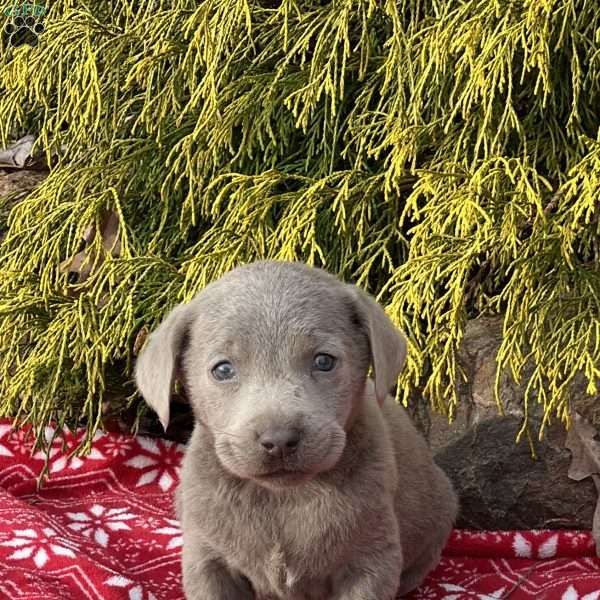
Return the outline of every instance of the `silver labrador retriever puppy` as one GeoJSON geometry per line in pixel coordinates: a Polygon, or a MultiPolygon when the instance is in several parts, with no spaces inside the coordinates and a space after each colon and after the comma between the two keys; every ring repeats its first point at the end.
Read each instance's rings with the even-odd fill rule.
{"type": "Polygon", "coordinates": [[[200,292],[188,305],[178,305],[148,339],[136,365],[136,384],[165,427],[169,419],[169,397],[175,375],[181,377],[193,406],[196,423],[183,464],[177,504],[183,532],[183,582],[187,599],[196,600],[391,600],[415,588],[438,561],[457,512],[457,500],[449,479],[434,463],[429,451],[404,410],[388,396],[403,365],[406,352],[405,340],[378,304],[357,286],[343,283],[323,270],[292,262],[262,261],[236,268],[200,292]],[[375,382],[366,376],[372,364],[375,382]]]}

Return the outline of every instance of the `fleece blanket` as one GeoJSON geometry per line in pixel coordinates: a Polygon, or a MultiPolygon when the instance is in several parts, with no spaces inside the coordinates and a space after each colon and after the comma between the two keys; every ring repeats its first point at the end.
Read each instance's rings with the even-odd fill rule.
{"type": "MultiPolygon", "coordinates": [[[[182,537],[174,512],[173,495],[184,447],[168,440],[111,433],[99,433],[95,436],[91,453],[84,458],[69,455],[84,432],[66,433],[66,446],[57,440],[51,444],[48,467],[51,477],[42,489],[37,489],[36,480],[44,465],[44,454],[33,451],[27,428],[13,430],[8,422],[0,420],[0,598],[14,600],[182,600],[180,561],[182,537]]],[[[441,562],[418,590],[410,594],[409,600],[530,600],[600,600],[600,565],[590,533],[580,531],[467,531],[455,530],[450,538],[441,562]]],[[[45,434],[50,442],[55,432],[49,427],[45,434]]]]}

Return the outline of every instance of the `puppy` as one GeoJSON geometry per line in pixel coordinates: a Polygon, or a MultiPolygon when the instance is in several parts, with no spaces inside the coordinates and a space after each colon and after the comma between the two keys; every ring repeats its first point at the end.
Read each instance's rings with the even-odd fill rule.
{"type": "Polygon", "coordinates": [[[136,382],[141,393],[166,427],[169,420],[169,398],[175,373],[180,371],[196,419],[183,464],[177,504],[183,532],[183,584],[187,600],[392,600],[416,588],[439,559],[457,513],[457,499],[450,482],[433,461],[428,448],[404,411],[389,395],[407,355],[405,340],[378,304],[357,286],[343,283],[325,271],[294,262],[260,261],[233,270],[201,291],[189,304],[177,306],[149,338],[136,364],[136,382]],[[375,381],[366,377],[372,364],[375,381]]]}

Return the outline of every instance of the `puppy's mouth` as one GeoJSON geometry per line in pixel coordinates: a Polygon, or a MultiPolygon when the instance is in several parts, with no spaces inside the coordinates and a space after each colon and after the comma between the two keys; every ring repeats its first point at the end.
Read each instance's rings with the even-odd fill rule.
{"type": "Polygon", "coordinates": [[[280,468],[260,473],[255,475],[254,478],[259,481],[271,482],[275,483],[290,484],[303,481],[309,477],[309,473],[295,469],[280,468]]]}
{"type": "Polygon", "coordinates": [[[268,479],[272,478],[289,477],[296,477],[305,475],[301,472],[296,470],[279,469],[260,474],[258,477],[268,479]]]}
{"type": "Polygon", "coordinates": [[[345,435],[342,429],[339,433],[335,429],[326,435],[320,430],[320,436],[312,438],[306,436],[305,442],[298,451],[288,456],[284,455],[265,455],[257,445],[246,443],[242,444],[225,437],[217,437],[215,447],[218,458],[226,469],[234,475],[242,479],[251,480],[260,485],[271,488],[282,488],[300,484],[317,478],[320,474],[333,468],[337,463],[345,446],[345,435]]]}

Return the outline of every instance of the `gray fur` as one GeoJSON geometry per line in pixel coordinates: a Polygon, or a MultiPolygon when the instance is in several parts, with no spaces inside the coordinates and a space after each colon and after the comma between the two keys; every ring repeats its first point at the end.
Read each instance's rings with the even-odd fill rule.
{"type": "Polygon", "coordinates": [[[147,401],[167,426],[171,385],[179,363],[197,422],[184,459],[177,503],[183,531],[183,582],[187,600],[392,600],[416,587],[438,560],[457,513],[457,498],[448,479],[434,463],[427,447],[404,410],[387,395],[402,368],[407,350],[404,338],[376,302],[356,286],[342,283],[325,271],[294,262],[262,261],[234,269],[199,293],[189,304],[176,307],[148,340],[136,365],[136,383],[147,401]],[[218,382],[210,370],[226,358],[236,371],[233,378],[218,382]],[[316,370],[312,358],[322,352],[338,358],[331,371],[316,370]],[[292,436],[300,440],[288,456],[281,453],[294,443],[280,445],[292,436]],[[273,470],[284,469],[290,475],[265,478],[273,470]],[[372,363],[375,382],[366,377],[372,363]],[[265,438],[278,442],[266,446],[265,438]]]}

